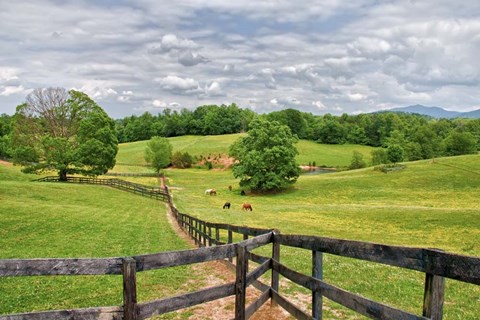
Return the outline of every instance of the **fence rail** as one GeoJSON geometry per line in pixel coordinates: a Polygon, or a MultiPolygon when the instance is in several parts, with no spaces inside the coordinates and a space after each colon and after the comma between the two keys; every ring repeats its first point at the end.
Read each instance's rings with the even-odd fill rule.
{"type": "MultiPolygon", "coordinates": [[[[50,311],[0,316],[0,320],[38,319],[142,319],[226,297],[235,295],[235,319],[247,319],[270,299],[286,310],[297,319],[322,319],[323,297],[327,298],[369,318],[406,320],[431,319],[440,320],[443,316],[444,280],[449,278],[480,286],[480,257],[453,254],[433,249],[414,248],[302,235],[283,235],[277,230],[211,223],[177,211],[168,192],[156,188],[157,193],[165,195],[156,199],[168,202],[170,209],[178,224],[198,245],[199,249],[166,252],[122,258],[74,259],[0,259],[0,277],[22,276],[100,274],[108,275],[123,274],[124,301],[122,306],[116,306],[69,310],[50,311]],[[414,270],[425,274],[423,308],[420,316],[369,299],[347,291],[323,281],[323,254],[330,254],[374,262],[414,270]],[[236,278],[234,282],[221,285],[178,296],[142,303],[136,303],[136,273],[144,271],[224,259],[232,262],[234,257],[236,262],[236,278]],[[279,279],[280,275],[312,291],[312,315],[306,313],[279,293],[279,279]],[[281,246],[294,247],[310,251],[312,255],[312,275],[304,275],[281,264],[281,246]],[[261,294],[256,300],[246,306],[246,288],[251,285],[261,289],[261,294]],[[272,244],[272,256],[266,257],[255,254],[250,250],[272,244]],[[267,285],[257,279],[271,270],[271,284],[267,285]],[[249,261],[257,262],[259,266],[249,272],[249,261]],[[240,235],[242,241],[234,242],[234,233],[240,235]]],[[[126,185],[125,190],[141,194],[140,185],[122,182],[114,179],[72,178],[69,182],[109,185],[126,185]]],[[[41,181],[58,181],[46,179],[41,181]]]]}
{"type": "Polygon", "coordinates": [[[75,183],[84,184],[103,185],[133,193],[163,201],[168,201],[168,193],[159,187],[154,187],[146,186],[141,184],[130,182],[119,179],[114,178],[108,179],[94,178],[84,177],[67,177],[67,181],[61,181],[58,176],[50,176],[34,180],[40,182],[60,182],[75,183]]]}

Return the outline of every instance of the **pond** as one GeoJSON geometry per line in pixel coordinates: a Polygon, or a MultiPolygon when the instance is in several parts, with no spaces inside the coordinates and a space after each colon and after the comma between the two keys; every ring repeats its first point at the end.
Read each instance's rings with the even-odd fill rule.
{"type": "Polygon", "coordinates": [[[302,168],[302,174],[309,175],[324,174],[328,173],[332,173],[336,172],[336,170],[335,168],[331,168],[313,167],[307,168],[309,167],[305,168],[302,168]]]}

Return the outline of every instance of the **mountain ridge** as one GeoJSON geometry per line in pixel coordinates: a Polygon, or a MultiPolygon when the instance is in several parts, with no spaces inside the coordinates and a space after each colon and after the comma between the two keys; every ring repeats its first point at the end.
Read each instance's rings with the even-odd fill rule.
{"type": "Polygon", "coordinates": [[[390,109],[382,110],[384,112],[397,112],[414,113],[429,116],[435,118],[450,118],[448,119],[457,118],[480,118],[480,109],[475,110],[467,112],[452,111],[446,110],[440,107],[434,106],[425,106],[418,104],[412,105],[405,107],[398,107],[390,109]]]}

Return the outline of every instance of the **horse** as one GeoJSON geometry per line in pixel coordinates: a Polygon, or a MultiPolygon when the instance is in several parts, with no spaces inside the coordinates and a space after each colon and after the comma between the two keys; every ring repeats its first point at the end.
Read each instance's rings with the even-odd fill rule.
{"type": "Polygon", "coordinates": [[[251,204],[245,203],[242,205],[242,210],[251,211],[253,211],[251,204]]]}
{"type": "Polygon", "coordinates": [[[240,194],[241,196],[245,196],[245,192],[243,189],[240,194]]]}
{"type": "Polygon", "coordinates": [[[212,188],[213,189],[209,189],[205,190],[205,195],[217,195],[216,190],[212,188]]]}
{"type": "Polygon", "coordinates": [[[223,209],[230,209],[231,203],[229,202],[225,202],[224,206],[223,204],[223,209]]]}

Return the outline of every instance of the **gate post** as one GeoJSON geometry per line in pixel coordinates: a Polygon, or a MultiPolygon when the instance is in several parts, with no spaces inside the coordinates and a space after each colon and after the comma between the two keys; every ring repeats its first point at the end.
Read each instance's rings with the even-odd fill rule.
{"type": "Polygon", "coordinates": [[[236,272],[235,295],[235,320],[245,320],[246,318],[245,310],[246,298],[246,283],[247,267],[248,257],[246,247],[242,245],[236,245],[236,252],[237,255],[236,260],[236,272]]]}
{"type": "MultiPolygon", "coordinates": [[[[280,245],[275,237],[281,232],[278,230],[273,230],[273,237],[272,246],[273,244],[272,253],[272,259],[278,261],[276,262],[280,262],[280,245]]],[[[271,285],[272,290],[276,291],[278,294],[279,288],[279,273],[272,268],[271,285]]],[[[276,304],[272,298],[271,302],[271,306],[275,306],[276,304]]]]}

